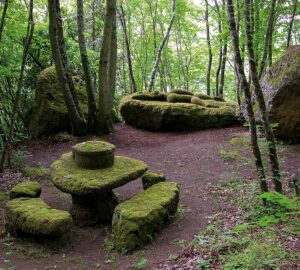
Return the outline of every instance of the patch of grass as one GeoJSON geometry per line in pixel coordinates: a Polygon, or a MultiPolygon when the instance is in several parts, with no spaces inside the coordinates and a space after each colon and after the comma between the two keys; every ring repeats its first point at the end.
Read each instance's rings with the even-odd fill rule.
{"type": "Polygon", "coordinates": [[[50,176],[50,170],[49,168],[41,167],[33,167],[25,166],[22,170],[23,175],[27,177],[29,177],[33,179],[38,179],[49,178],[50,176]]]}
{"type": "Polygon", "coordinates": [[[147,259],[146,259],[142,257],[140,258],[138,258],[136,263],[132,265],[129,266],[128,269],[133,270],[139,270],[146,269],[147,265],[147,259]]]}
{"type": "Polygon", "coordinates": [[[7,198],[8,200],[9,194],[9,192],[0,192],[0,202],[5,201],[7,198]]]}

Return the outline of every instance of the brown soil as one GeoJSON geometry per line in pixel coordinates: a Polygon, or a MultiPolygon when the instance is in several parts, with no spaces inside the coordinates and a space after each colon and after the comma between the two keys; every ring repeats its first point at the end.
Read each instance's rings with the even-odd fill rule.
{"type": "MultiPolygon", "coordinates": [[[[10,264],[15,270],[74,269],[126,269],[140,258],[147,258],[147,269],[153,269],[168,259],[170,255],[178,254],[181,250],[180,244],[192,240],[193,236],[207,225],[207,216],[217,210],[219,206],[212,195],[207,190],[211,184],[215,184],[219,181],[232,177],[232,169],[219,155],[220,148],[224,147],[231,138],[248,134],[245,129],[238,127],[192,132],[168,133],[155,133],[134,129],[123,124],[118,124],[114,134],[101,138],[116,145],[116,154],[124,155],[143,160],[148,164],[150,169],[164,173],[169,181],[177,181],[180,185],[181,190],[180,203],[185,210],[185,215],[171,224],[146,248],[131,255],[123,255],[108,251],[105,243],[110,231],[110,227],[88,228],[73,228],[63,246],[51,252],[42,252],[49,243],[28,239],[22,239],[18,240],[10,238],[0,242],[0,267],[7,268],[10,264]]],[[[30,155],[27,160],[27,164],[31,166],[48,166],[63,153],[70,150],[75,143],[93,138],[85,137],[72,142],[59,144],[52,144],[45,140],[35,140],[28,143],[24,148],[30,155]]],[[[53,207],[67,210],[70,205],[70,197],[66,194],[60,192],[52,185],[50,180],[43,180],[42,198],[53,207]]],[[[292,174],[300,160],[300,150],[298,146],[287,146],[286,150],[288,154],[288,162],[284,163],[285,170],[292,174]]],[[[141,180],[139,179],[116,190],[122,197],[126,199],[142,190],[141,180]]],[[[254,172],[246,167],[239,172],[243,177],[249,177],[254,172]]],[[[0,230],[3,223],[0,217],[0,230]]]]}

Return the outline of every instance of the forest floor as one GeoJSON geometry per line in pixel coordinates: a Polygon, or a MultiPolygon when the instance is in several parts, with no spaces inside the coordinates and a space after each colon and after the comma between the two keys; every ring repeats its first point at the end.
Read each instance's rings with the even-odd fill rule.
{"type": "MultiPolygon", "coordinates": [[[[199,232],[212,222],[210,216],[223,209],[229,202],[231,196],[221,197],[215,193],[222,194],[222,190],[215,188],[221,183],[232,182],[233,179],[252,179],[256,176],[252,167],[245,163],[237,168],[231,161],[232,157],[237,153],[224,150],[232,139],[248,137],[246,129],[239,127],[190,132],[165,133],[161,132],[155,133],[135,129],[123,124],[116,124],[115,133],[101,138],[116,145],[116,154],[124,155],[143,160],[147,163],[150,169],[164,173],[168,181],[175,181],[179,183],[181,191],[178,217],[147,247],[130,255],[122,255],[111,251],[108,239],[110,232],[110,226],[87,228],[73,228],[66,239],[53,242],[44,242],[31,239],[16,239],[8,235],[3,235],[0,242],[0,269],[30,270],[63,269],[71,270],[96,269],[152,269],[156,268],[167,269],[197,269],[195,263],[189,264],[188,260],[194,262],[199,255],[195,250],[191,250],[187,244],[197,236],[199,232]]],[[[95,137],[85,137],[65,143],[55,143],[42,139],[30,141],[22,146],[22,153],[27,153],[25,160],[27,166],[40,167],[47,167],[63,153],[69,151],[74,143],[97,138],[95,137]]],[[[69,195],[61,192],[55,188],[48,177],[42,177],[41,182],[43,186],[41,197],[52,207],[59,209],[68,210],[71,200],[69,195]]],[[[300,160],[300,145],[285,145],[279,147],[283,156],[282,165],[286,179],[299,168],[300,160]]],[[[115,190],[125,199],[129,198],[138,192],[142,190],[141,178],[115,190]]],[[[9,190],[10,186],[22,178],[20,173],[6,172],[0,176],[0,188],[1,192],[9,190]]],[[[0,232],[3,228],[4,222],[0,214],[0,232]]],[[[0,197],[0,211],[3,211],[5,200],[1,202],[0,197]]],[[[246,150],[245,155],[250,155],[246,150]]]]}

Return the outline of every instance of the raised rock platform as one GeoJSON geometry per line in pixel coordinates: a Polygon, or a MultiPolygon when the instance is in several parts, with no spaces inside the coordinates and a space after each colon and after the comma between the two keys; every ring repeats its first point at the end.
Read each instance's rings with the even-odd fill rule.
{"type": "Polygon", "coordinates": [[[67,212],[50,208],[45,202],[38,198],[17,198],[8,202],[5,209],[5,227],[7,231],[13,234],[17,234],[21,232],[35,236],[40,237],[58,237],[68,232],[71,227],[73,223],[72,219],[69,213],[67,212]]]}
{"type": "Polygon", "coordinates": [[[226,127],[237,123],[237,117],[235,104],[214,99],[205,95],[189,95],[188,96],[184,90],[185,95],[174,93],[168,95],[164,93],[146,94],[133,94],[122,99],[120,103],[120,111],[125,122],[130,125],[135,127],[154,131],[159,130],[165,130],[169,131],[176,130],[191,130],[226,127]],[[162,100],[162,96],[164,96],[164,100],[162,100]],[[199,98],[202,96],[205,98],[199,98]]]}
{"type": "Polygon", "coordinates": [[[22,197],[26,197],[37,198],[40,196],[41,192],[41,186],[38,182],[32,181],[28,182],[23,182],[19,183],[10,190],[10,199],[13,199],[22,197]]]}
{"type": "Polygon", "coordinates": [[[115,208],[112,225],[112,232],[115,248],[121,252],[129,252],[142,247],[151,241],[155,236],[176,213],[179,199],[179,188],[176,182],[161,182],[154,185],[144,191],[139,193],[131,199],[125,202],[120,204],[115,208]]]}

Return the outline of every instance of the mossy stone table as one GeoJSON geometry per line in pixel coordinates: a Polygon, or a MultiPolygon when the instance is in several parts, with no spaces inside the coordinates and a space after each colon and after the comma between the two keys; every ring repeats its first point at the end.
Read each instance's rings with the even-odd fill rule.
{"type": "MultiPolygon", "coordinates": [[[[83,168],[77,165],[76,152],[74,155],[74,149],[79,148],[75,146],[72,153],[63,154],[60,159],[54,162],[51,166],[51,175],[54,185],[60,190],[72,195],[72,200],[71,213],[75,224],[79,226],[85,226],[104,223],[111,222],[114,209],[118,203],[117,199],[112,190],[140,177],[147,169],[147,165],[142,161],[122,156],[115,156],[113,160],[113,165],[107,167],[107,163],[103,168],[103,163],[99,163],[101,168],[83,168]]],[[[92,153],[93,160],[98,158],[92,153]]],[[[97,148],[90,147],[86,147],[93,150],[97,148]]],[[[91,144],[96,142],[87,142],[91,144]]],[[[83,163],[87,164],[85,160],[83,163]]]]}

